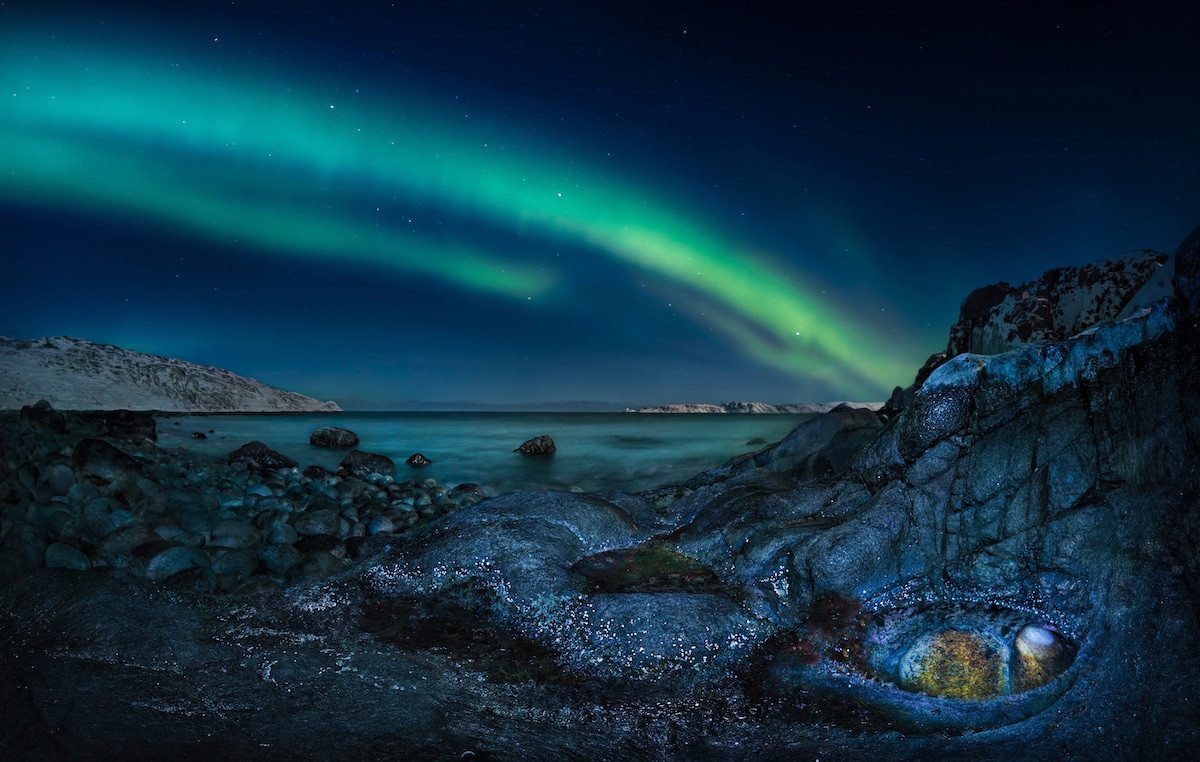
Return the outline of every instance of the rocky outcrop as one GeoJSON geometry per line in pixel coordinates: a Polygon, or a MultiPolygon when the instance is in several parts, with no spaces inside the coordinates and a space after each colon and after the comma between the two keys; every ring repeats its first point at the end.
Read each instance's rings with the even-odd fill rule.
{"type": "MultiPolygon", "coordinates": [[[[147,752],[295,758],[337,753],[364,759],[471,755],[494,759],[633,758],[706,760],[849,759],[1014,759],[1032,754],[1097,759],[1188,758],[1196,738],[1195,686],[1200,674],[1200,472],[1200,321],[1186,294],[1200,251],[1185,244],[1177,253],[1176,295],[1059,338],[1045,338],[995,354],[961,353],[939,365],[886,422],[868,411],[840,410],[815,418],[781,441],[666,491],[645,494],[536,492],[509,494],[466,507],[349,565],[326,547],[363,498],[391,483],[378,475],[344,501],[316,494],[287,557],[260,552],[258,563],[289,570],[282,589],[213,597],[194,590],[226,556],[178,543],[157,563],[170,577],[75,570],[69,530],[38,525],[27,503],[5,537],[0,562],[15,570],[51,558],[57,566],[0,588],[0,698],[6,707],[6,752],[53,758],[129,754],[125,727],[136,726],[147,752]]],[[[81,517],[102,530],[122,523],[139,498],[102,479],[89,489],[117,489],[81,517]]],[[[79,488],[13,463],[0,486],[12,493],[79,488]]],[[[272,502],[294,493],[278,474],[254,488],[263,517],[280,517],[272,502]]],[[[209,536],[237,554],[240,532],[204,524],[209,536]]],[[[229,486],[204,516],[219,520],[229,486]]],[[[186,510],[174,518],[183,532],[199,517],[186,510]]]]}
{"type": "Polygon", "coordinates": [[[0,410],[16,409],[42,398],[58,410],[128,410],[201,413],[339,412],[341,408],[334,402],[323,402],[297,393],[275,388],[224,370],[74,338],[60,337],[24,341],[0,337],[0,410]]]}
{"type": "Polygon", "coordinates": [[[998,354],[1023,345],[1044,340],[1063,340],[1098,325],[1123,319],[1163,298],[1173,295],[1178,256],[1144,250],[1124,254],[1079,267],[1065,267],[1049,270],[1037,279],[1015,286],[1002,282],[974,290],[963,300],[958,319],[951,328],[946,351],[932,355],[917,373],[915,384],[907,390],[897,389],[883,411],[892,415],[910,401],[913,393],[939,365],[963,353],[982,355],[998,354]]]}
{"type": "Polygon", "coordinates": [[[1013,286],[1003,283],[975,290],[963,301],[958,322],[951,329],[947,353],[950,358],[966,352],[985,355],[998,354],[1019,346],[1042,340],[1063,340],[1104,322],[1122,319],[1172,293],[1173,258],[1169,255],[1150,251],[1140,251],[1078,267],[1065,267],[1049,270],[1036,280],[1013,286]]]}
{"type": "Polygon", "coordinates": [[[755,690],[785,705],[803,695],[814,720],[838,716],[835,707],[858,706],[882,726],[919,734],[972,731],[977,737],[953,753],[964,756],[986,734],[993,755],[1011,743],[1093,742],[1099,726],[1117,749],[1161,750],[1183,742],[1194,727],[1185,699],[1195,678],[1200,648],[1190,591],[1196,586],[1200,480],[1192,467],[1200,437],[1200,331],[1178,300],[1163,298],[1130,313],[1091,312],[1077,335],[1034,341],[995,355],[961,353],[932,371],[906,407],[884,425],[872,414],[831,413],[800,427],[782,443],[737,459],[674,489],[638,496],[531,495],[462,512],[370,574],[377,589],[388,598],[468,590],[473,612],[555,651],[571,672],[587,680],[681,691],[722,684],[730,670],[744,670],[755,690]],[[571,569],[605,569],[619,547],[627,558],[645,558],[644,575],[662,577],[651,559],[681,556],[716,575],[727,592],[683,581],[674,589],[613,594],[591,577],[583,588],[571,569]],[[1141,726],[1122,707],[1154,705],[1157,719],[1141,726]]]}

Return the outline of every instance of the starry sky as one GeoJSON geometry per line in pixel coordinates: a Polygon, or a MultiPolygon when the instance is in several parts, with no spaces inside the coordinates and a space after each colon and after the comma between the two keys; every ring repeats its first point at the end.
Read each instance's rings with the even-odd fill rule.
{"type": "Polygon", "coordinates": [[[1200,14],[1192,2],[996,3],[522,2],[0,2],[0,259],[7,287],[0,305],[0,334],[17,338],[68,335],[216,366],[358,409],[505,408],[613,409],[672,402],[882,400],[941,348],[963,298],[972,288],[1143,248],[1170,251],[1200,222],[1200,49],[1193,40],[1200,14]]]}

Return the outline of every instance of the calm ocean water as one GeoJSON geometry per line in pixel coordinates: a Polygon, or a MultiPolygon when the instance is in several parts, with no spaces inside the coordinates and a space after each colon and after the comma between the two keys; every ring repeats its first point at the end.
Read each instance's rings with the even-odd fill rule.
{"type": "Polygon", "coordinates": [[[158,419],[160,446],[177,447],[220,459],[247,442],[257,440],[296,459],[302,467],[315,464],[334,469],[346,451],[311,447],[308,434],[320,426],[336,426],[354,431],[360,438],[359,449],[385,455],[397,462],[397,478],[432,478],[446,487],[473,481],[496,493],[538,488],[637,491],[681,483],[699,472],[718,465],[739,454],[762,448],[750,440],[780,441],[793,427],[813,416],[595,413],[356,412],[333,415],[236,415],[169,417],[158,419]],[[526,457],[512,451],[525,440],[544,434],[552,436],[558,451],[549,458],[526,457]],[[417,470],[404,463],[416,451],[433,460],[432,465],[417,470]],[[205,441],[191,438],[193,431],[207,434],[205,441]]]}

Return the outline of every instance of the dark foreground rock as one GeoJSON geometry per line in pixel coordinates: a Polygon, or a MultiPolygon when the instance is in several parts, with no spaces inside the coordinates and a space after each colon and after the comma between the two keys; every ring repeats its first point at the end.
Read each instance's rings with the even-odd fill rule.
{"type": "MultiPolygon", "coordinates": [[[[0,749],[7,757],[49,759],[196,757],[279,759],[391,759],[950,760],[1191,758],[1200,735],[1194,687],[1200,675],[1200,473],[1200,320],[1177,300],[1160,300],[1145,309],[1100,320],[1083,333],[1021,345],[996,356],[961,354],[936,368],[887,423],[843,410],[809,421],[782,441],[670,489],[647,494],[532,492],[507,495],[462,508],[382,545],[358,547],[342,534],[356,500],[343,502],[304,482],[306,522],[289,516],[291,481],[239,485],[267,539],[254,556],[261,565],[278,560],[266,548],[292,548],[285,579],[221,593],[217,565],[248,562],[242,531],[221,523],[222,499],[200,512],[146,496],[150,486],[127,478],[88,487],[107,493],[77,520],[120,539],[124,517],[160,504],[177,529],[163,559],[179,569],[159,582],[119,555],[85,572],[64,547],[79,530],[31,511],[49,477],[9,459],[3,479],[7,528],[0,560],[14,570],[0,593],[0,749]],[[62,566],[29,573],[39,552],[62,566]]],[[[1177,254],[1180,272],[1195,272],[1200,250],[1186,244],[1177,254]]],[[[33,452],[41,441],[28,427],[14,436],[33,452]]],[[[431,509],[465,489],[414,500],[431,509]]],[[[356,494],[388,486],[377,473],[356,494]]]]}

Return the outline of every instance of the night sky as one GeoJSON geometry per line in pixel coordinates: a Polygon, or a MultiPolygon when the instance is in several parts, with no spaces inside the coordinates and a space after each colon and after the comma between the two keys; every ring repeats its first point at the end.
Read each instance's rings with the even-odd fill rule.
{"type": "Polygon", "coordinates": [[[0,3],[0,256],[4,277],[0,334],[18,338],[69,335],[220,367],[355,408],[539,405],[608,409],[673,402],[882,400],[942,347],[963,297],[975,287],[1144,248],[1170,252],[1200,221],[1200,51],[1196,2],[1007,3],[387,2],[176,2],[0,3]]]}

